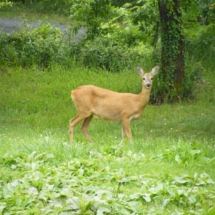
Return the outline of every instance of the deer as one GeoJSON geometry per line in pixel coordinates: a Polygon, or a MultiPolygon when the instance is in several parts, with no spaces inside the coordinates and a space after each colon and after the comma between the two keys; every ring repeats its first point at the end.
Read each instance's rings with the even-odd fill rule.
{"type": "Polygon", "coordinates": [[[137,70],[138,74],[142,77],[142,89],[139,94],[125,93],[116,92],[102,88],[92,85],[87,85],[81,86],[71,91],[71,97],[74,102],[78,112],[74,118],[70,120],[70,142],[73,143],[74,128],[79,122],[83,120],[81,127],[81,129],[84,135],[89,142],[93,142],[88,132],[88,127],[94,115],[106,120],[118,121],[122,121],[122,139],[128,138],[130,142],[133,142],[130,124],[131,121],[139,118],[144,110],[148,103],[150,98],[150,94],[152,87],[153,78],[158,72],[160,66],[155,66],[149,73],[145,73],[138,65],[137,70]]]}

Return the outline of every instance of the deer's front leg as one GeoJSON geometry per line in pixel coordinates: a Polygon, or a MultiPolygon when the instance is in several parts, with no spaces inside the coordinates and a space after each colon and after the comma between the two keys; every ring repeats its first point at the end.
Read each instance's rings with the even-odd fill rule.
{"type": "Polygon", "coordinates": [[[122,120],[122,137],[123,139],[127,136],[130,142],[132,142],[132,135],[130,125],[130,119],[125,118],[123,119],[122,120]]]}

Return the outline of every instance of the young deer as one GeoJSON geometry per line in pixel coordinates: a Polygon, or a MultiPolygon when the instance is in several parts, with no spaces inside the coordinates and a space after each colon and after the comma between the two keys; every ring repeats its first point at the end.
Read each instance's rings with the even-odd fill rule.
{"type": "Polygon", "coordinates": [[[132,135],[130,127],[130,121],[136,119],[140,117],[143,110],[149,101],[152,84],[152,80],[154,75],[158,73],[159,67],[155,66],[150,73],[145,73],[141,67],[137,67],[137,71],[142,78],[142,90],[139,94],[123,93],[115,92],[94,86],[90,85],[81,86],[71,92],[71,96],[77,108],[78,113],[70,122],[70,142],[73,143],[73,131],[76,124],[82,120],[84,120],[82,124],[81,129],[83,133],[89,142],[93,142],[88,132],[88,127],[93,115],[95,115],[101,118],[109,120],[122,120],[122,136],[123,140],[126,136],[132,141],[132,135]]]}

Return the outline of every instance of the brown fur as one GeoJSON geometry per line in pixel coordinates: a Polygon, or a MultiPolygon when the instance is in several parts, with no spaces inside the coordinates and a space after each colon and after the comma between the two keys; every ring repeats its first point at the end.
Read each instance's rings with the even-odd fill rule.
{"type": "Polygon", "coordinates": [[[88,127],[91,120],[94,115],[107,120],[122,121],[122,136],[123,140],[126,136],[132,141],[132,136],[130,126],[130,120],[138,119],[141,115],[143,110],[148,103],[150,97],[150,93],[152,84],[152,79],[154,75],[158,72],[158,65],[152,69],[151,73],[145,73],[139,66],[137,69],[138,72],[143,79],[142,86],[142,91],[138,94],[124,93],[120,93],[108,90],[91,85],[81,86],[71,92],[71,96],[77,108],[78,113],[74,119],[70,120],[70,138],[71,144],[73,141],[73,131],[76,124],[84,119],[81,128],[84,134],[88,141],[92,142],[92,140],[88,133],[88,127]],[[146,85],[150,85],[148,89],[146,85]]]}

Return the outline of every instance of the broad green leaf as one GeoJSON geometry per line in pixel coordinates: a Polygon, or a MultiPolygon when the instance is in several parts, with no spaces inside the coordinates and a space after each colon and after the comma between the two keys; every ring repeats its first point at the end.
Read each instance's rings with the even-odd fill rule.
{"type": "Polygon", "coordinates": [[[6,207],[6,202],[0,202],[0,213],[4,212],[3,211],[6,207]]]}
{"type": "Polygon", "coordinates": [[[151,202],[151,195],[149,194],[143,194],[142,196],[145,201],[147,202],[151,202]]]}
{"type": "Polygon", "coordinates": [[[111,206],[107,204],[99,204],[96,212],[97,215],[110,214],[111,212],[111,206]]]}

